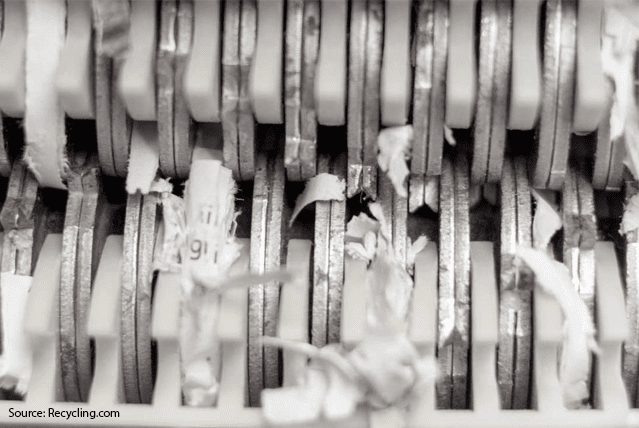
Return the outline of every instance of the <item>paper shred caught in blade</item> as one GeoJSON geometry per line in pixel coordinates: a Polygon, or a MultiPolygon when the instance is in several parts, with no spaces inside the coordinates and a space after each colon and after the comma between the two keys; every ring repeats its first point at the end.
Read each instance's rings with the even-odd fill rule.
{"type": "Polygon", "coordinates": [[[214,404],[217,398],[221,365],[221,350],[218,329],[220,318],[221,296],[217,286],[228,279],[229,269],[239,257],[241,245],[235,240],[235,186],[231,172],[217,160],[197,160],[192,163],[191,177],[186,188],[184,201],[173,200],[180,214],[174,218],[175,235],[181,227],[180,222],[184,220],[186,232],[182,251],[182,291],[180,333],[180,343],[183,393],[186,404],[190,406],[209,406],[214,404]]]}
{"type": "Polygon", "coordinates": [[[564,321],[564,335],[559,376],[565,407],[569,409],[576,409],[581,407],[584,400],[588,399],[589,393],[587,386],[588,377],[591,364],[591,351],[598,354],[599,350],[595,340],[595,328],[587,307],[574,287],[567,267],[561,263],[553,260],[542,250],[519,247],[516,254],[535,274],[535,282],[542,290],[555,298],[562,310],[564,321]]]}
{"type": "Polygon", "coordinates": [[[297,199],[289,224],[290,227],[300,212],[309,204],[318,201],[327,201],[334,200],[343,201],[345,198],[345,181],[334,175],[326,173],[322,173],[312,178],[308,181],[304,190],[297,199]]]}
{"type": "Polygon", "coordinates": [[[601,50],[603,70],[605,75],[613,80],[615,91],[610,118],[610,141],[616,141],[620,138],[624,138],[626,151],[626,158],[625,162],[635,179],[639,179],[639,114],[634,97],[635,89],[634,73],[636,44],[639,39],[639,4],[635,1],[606,1],[605,14],[603,25],[601,50]]]}
{"type": "Polygon", "coordinates": [[[540,250],[546,250],[554,234],[563,227],[562,220],[557,211],[556,207],[553,207],[540,192],[532,188],[532,193],[536,202],[536,208],[533,221],[533,247],[540,250]]]}
{"type": "Polygon", "coordinates": [[[410,156],[413,137],[413,130],[412,125],[405,125],[403,126],[391,127],[383,129],[378,135],[377,142],[379,151],[378,158],[378,164],[381,170],[387,174],[393,185],[398,195],[405,198],[408,196],[405,183],[409,173],[407,162],[410,156]]]}
{"type": "Polygon", "coordinates": [[[638,229],[639,229],[639,194],[637,194],[632,196],[625,207],[620,229],[620,234],[626,234],[638,229]]]}

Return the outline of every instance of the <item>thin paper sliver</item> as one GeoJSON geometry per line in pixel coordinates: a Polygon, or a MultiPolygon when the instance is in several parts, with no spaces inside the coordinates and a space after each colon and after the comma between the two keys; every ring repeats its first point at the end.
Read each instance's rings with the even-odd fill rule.
{"type": "Polygon", "coordinates": [[[378,164],[381,170],[387,174],[399,196],[404,198],[408,196],[405,183],[409,173],[407,162],[410,155],[413,137],[413,130],[412,125],[405,125],[403,126],[391,127],[383,129],[379,134],[377,139],[377,143],[379,151],[378,158],[378,164]]]}
{"type": "Polygon", "coordinates": [[[555,298],[562,310],[564,318],[564,340],[562,348],[561,363],[559,378],[562,389],[564,404],[568,409],[575,409],[581,407],[583,401],[588,398],[589,394],[587,387],[588,374],[591,366],[591,352],[599,353],[595,338],[595,328],[587,307],[574,287],[567,267],[561,263],[551,259],[544,251],[520,247],[517,250],[517,256],[534,272],[536,279],[536,283],[542,290],[555,298]]]}
{"type": "Polygon", "coordinates": [[[290,227],[298,215],[304,208],[311,203],[318,201],[327,201],[334,200],[343,201],[345,198],[345,181],[334,175],[326,173],[322,173],[312,178],[308,181],[304,190],[297,199],[289,224],[290,227]]]}
{"type": "Polygon", "coordinates": [[[546,250],[552,238],[557,231],[561,229],[563,225],[562,220],[557,211],[538,191],[532,189],[532,193],[537,204],[533,221],[533,247],[542,250],[546,250]]]}

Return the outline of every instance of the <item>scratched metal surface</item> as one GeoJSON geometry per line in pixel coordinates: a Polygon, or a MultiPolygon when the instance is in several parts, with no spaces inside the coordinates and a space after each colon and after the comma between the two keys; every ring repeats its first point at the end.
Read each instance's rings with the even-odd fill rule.
{"type": "Polygon", "coordinates": [[[123,266],[122,272],[121,307],[121,347],[123,383],[125,402],[130,403],[141,403],[138,373],[136,330],[136,319],[138,254],[140,221],[143,198],[141,194],[137,193],[127,198],[124,233],[123,266]]]}

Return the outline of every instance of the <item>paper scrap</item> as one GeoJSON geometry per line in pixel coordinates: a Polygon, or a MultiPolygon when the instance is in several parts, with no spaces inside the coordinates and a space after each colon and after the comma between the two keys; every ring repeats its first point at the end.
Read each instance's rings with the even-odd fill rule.
{"type": "Polygon", "coordinates": [[[363,239],[369,232],[376,234],[379,230],[380,226],[379,222],[374,219],[370,217],[365,213],[360,213],[359,215],[353,216],[351,220],[347,223],[347,227],[345,235],[347,239],[363,239]]]}
{"type": "Polygon", "coordinates": [[[266,389],[262,391],[262,409],[265,419],[273,424],[312,422],[323,416],[326,420],[333,421],[342,420],[352,415],[359,405],[364,404],[374,409],[383,409],[391,407],[406,408],[416,395],[422,393],[424,386],[435,381],[437,374],[436,362],[431,358],[420,357],[411,342],[403,335],[392,337],[379,336],[367,339],[349,353],[338,345],[328,345],[321,349],[310,345],[273,338],[264,338],[264,345],[275,346],[305,354],[310,360],[304,380],[297,386],[275,389],[266,389]]]}
{"type": "Polygon", "coordinates": [[[587,386],[588,376],[591,365],[591,352],[598,353],[599,349],[595,340],[595,328],[586,305],[579,295],[574,286],[568,269],[565,265],[550,258],[546,252],[540,249],[534,249],[519,247],[516,254],[532,271],[535,275],[535,282],[542,290],[555,298],[562,310],[564,319],[563,330],[564,334],[559,375],[565,408],[576,409],[581,407],[584,400],[590,396],[587,386]]]}
{"type": "Polygon", "coordinates": [[[639,5],[636,1],[609,1],[605,3],[601,50],[603,70],[605,75],[613,80],[615,89],[610,119],[610,139],[615,142],[620,138],[624,138],[627,158],[625,162],[635,179],[639,178],[639,114],[634,97],[635,90],[634,71],[634,61],[637,43],[639,38],[639,5]]]}
{"type": "Polygon", "coordinates": [[[407,161],[410,157],[413,135],[413,130],[412,125],[399,126],[386,128],[381,131],[378,136],[377,141],[379,151],[378,158],[378,164],[381,170],[387,174],[399,196],[405,198],[408,196],[406,185],[406,180],[409,174],[409,170],[407,166],[407,161]]]}
{"type": "Polygon", "coordinates": [[[262,274],[247,273],[240,276],[233,276],[221,279],[217,276],[213,276],[207,275],[203,272],[193,272],[193,280],[205,289],[215,290],[221,293],[232,288],[248,288],[252,286],[260,285],[266,283],[290,283],[294,284],[298,282],[298,277],[293,269],[281,269],[283,270],[266,272],[262,274]]]}
{"type": "Polygon", "coordinates": [[[563,227],[562,220],[558,212],[556,207],[551,204],[538,190],[531,189],[532,194],[536,202],[536,208],[533,221],[533,246],[534,248],[546,251],[554,234],[563,227]]]}
{"type": "Polygon", "coordinates": [[[414,395],[422,392],[415,389],[416,384],[422,387],[426,382],[434,380],[437,374],[435,361],[429,358],[421,358],[413,345],[405,335],[398,335],[394,336],[370,336],[346,356],[347,359],[367,387],[366,392],[367,402],[373,409],[384,409],[394,406],[405,407],[414,395]]]}
{"type": "Polygon", "coordinates": [[[162,192],[161,197],[163,220],[161,227],[162,235],[159,246],[156,246],[156,252],[154,256],[153,263],[154,270],[177,272],[181,271],[181,268],[186,246],[186,221],[185,204],[183,199],[171,193],[162,192]]]}
{"type": "Polygon", "coordinates": [[[161,178],[156,178],[152,183],[150,187],[150,192],[154,192],[162,194],[168,193],[172,193],[174,188],[173,184],[167,179],[161,178]]]}
{"type": "Polygon", "coordinates": [[[147,122],[135,121],[132,130],[129,159],[128,172],[126,182],[126,189],[128,194],[134,194],[139,190],[143,195],[148,194],[156,177],[159,166],[159,150],[157,124],[154,122],[147,122]]]}
{"type": "Polygon", "coordinates": [[[377,239],[375,234],[369,232],[364,238],[362,242],[351,241],[345,243],[345,251],[348,256],[354,259],[362,260],[370,263],[375,256],[376,249],[377,243],[376,244],[377,239]]]}
{"type": "MultiPolygon", "coordinates": [[[[412,293],[413,282],[406,269],[398,259],[392,245],[390,227],[385,218],[380,203],[372,203],[368,207],[375,220],[364,213],[352,218],[347,225],[345,250],[349,256],[365,260],[369,262],[365,280],[368,304],[368,327],[377,334],[380,330],[389,329],[388,334],[404,333],[410,298],[412,293]]],[[[425,246],[427,240],[423,239],[416,241],[416,250],[425,246]]]]}
{"type": "Polygon", "coordinates": [[[182,303],[180,333],[180,342],[182,365],[183,393],[186,404],[190,406],[212,406],[217,399],[219,374],[221,365],[221,354],[217,328],[219,321],[221,298],[217,285],[228,279],[229,270],[235,261],[239,258],[241,246],[234,240],[236,214],[234,208],[236,186],[230,170],[216,160],[193,162],[191,177],[186,187],[184,205],[186,209],[184,216],[187,222],[186,245],[182,259],[182,303]],[[215,278],[205,283],[200,278],[215,278]]]}
{"type": "Polygon", "coordinates": [[[629,200],[626,206],[625,206],[621,224],[620,227],[620,234],[626,234],[639,229],[639,194],[634,194],[629,200]]]}
{"type": "Polygon", "coordinates": [[[326,173],[321,173],[312,178],[308,181],[304,190],[297,199],[289,224],[290,227],[302,209],[311,203],[318,201],[327,201],[334,200],[343,201],[345,198],[345,181],[335,175],[326,173]]]}
{"type": "Polygon", "coordinates": [[[28,338],[24,332],[24,321],[28,298],[33,278],[29,276],[15,275],[3,272],[0,276],[1,306],[2,314],[2,355],[0,355],[0,388],[10,390],[14,388],[17,393],[23,395],[27,392],[32,372],[32,352],[28,338]]]}
{"type": "MultiPolygon", "coordinates": [[[[375,409],[394,407],[405,408],[437,375],[436,363],[431,357],[421,357],[406,335],[408,315],[413,286],[412,279],[398,259],[390,240],[390,227],[385,218],[380,204],[373,203],[368,206],[373,218],[363,212],[349,221],[345,237],[346,252],[352,257],[360,258],[369,262],[363,281],[367,302],[367,320],[364,340],[352,351],[348,353],[339,346],[329,345],[320,349],[308,344],[266,337],[262,339],[265,345],[278,347],[305,354],[310,360],[304,380],[296,386],[272,390],[267,389],[262,392],[262,407],[265,419],[271,423],[310,422],[322,417],[328,420],[338,420],[350,416],[361,403],[375,409]]],[[[422,250],[427,242],[426,237],[421,237],[409,248],[408,265],[414,264],[415,254],[422,250]]]]}
{"type": "Polygon", "coordinates": [[[372,261],[375,256],[377,245],[377,234],[380,228],[379,222],[373,219],[364,213],[358,215],[353,217],[347,224],[347,229],[345,235],[345,251],[347,255],[353,258],[363,260],[368,262],[372,261]]]}
{"type": "Polygon", "coordinates": [[[343,371],[338,370],[327,364],[326,370],[328,381],[328,387],[324,396],[324,401],[323,412],[327,420],[338,420],[346,418],[355,412],[357,405],[364,400],[364,392],[360,386],[350,378],[344,375],[343,371]]]}
{"type": "Polygon", "coordinates": [[[376,218],[379,223],[379,232],[381,236],[385,238],[390,245],[391,240],[390,229],[389,225],[384,215],[383,210],[381,204],[377,203],[371,203],[368,207],[372,215],[376,218]]]}
{"type": "Polygon", "coordinates": [[[376,334],[383,332],[387,335],[405,334],[407,327],[407,318],[412,294],[413,282],[406,270],[397,259],[391,245],[383,237],[378,237],[377,251],[375,257],[370,264],[366,274],[365,280],[367,296],[367,330],[376,334]]]}

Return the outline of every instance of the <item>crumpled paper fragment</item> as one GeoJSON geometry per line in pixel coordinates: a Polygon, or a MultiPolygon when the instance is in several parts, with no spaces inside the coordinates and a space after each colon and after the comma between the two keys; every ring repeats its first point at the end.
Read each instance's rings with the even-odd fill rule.
{"type": "Polygon", "coordinates": [[[396,257],[392,247],[385,239],[380,237],[378,241],[377,252],[366,273],[365,281],[367,293],[367,330],[377,332],[381,330],[386,331],[388,335],[405,334],[408,311],[410,306],[410,299],[412,295],[413,281],[396,257]]]}
{"type": "Polygon", "coordinates": [[[532,189],[531,191],[537,204],[533,221],[533,247],[545,251],[555,233],[563,227],[562,220],[558,212],[556,207],[551,204],[539,191],[532,189]]]}
{"type": "Polygon", "coordinates": [[[182,247],[182,291],[180,337],[180,342],[182,369],[182,384],[185,403],[190,406],[212,406],[217,399],[219,372],[221,363],[220,346],[217,330],[219,320],[221,297],[216,285],[228,279],[229,269],[239,257],[241,245],[235,241],[235,224],[236,214],[234,208],[236,186],[230,170],[216,160],[205,164],[198,164],[199,171],[212,181],[209,183],[200,176],[187,182],[184,201],[186,225],[186,245],[182,247]],[[202,281],[207,277],[211,281],[202,281]]]}
{"type": "Polygon", "coordinates": [[[151,191],[159,192],[163,210],[163,222],[154,260],[154,269],[181,273],[181,289],[180,340],[182,387],[185,404],[189,406],[211,406],[215,404],[219,391],[219,378],[221,363],[220,341],[218,335],[221,295],[230,288],[245,288],[267,282],[291,282],[295,271],[284,270],[259,274],[247,273],[237,276],[230,276],[231,268],[240,256],[241,245],[235,238],[238,214],[235,210],[235,197],[236,187],[230,170],[219,161],[209,159],[192,165],[192,179],[187,183],[184,199],[172,194],[172,185],[166,180],[156,180],[151,187],[151,191]]]}
{"type": "MultiPolygon", "coordinates": [[[[310,368],[307,370],[305,382],[298,386],[277,388],[278,389],[264,389],[261,394],[262,412],[264,417],[267,422],[274,425],[281,424],[288,424],[301,423],[318,419],[321,415],[325,407],[324,398],[327,394],[328,386],[328,380],[326,374],[318,368],[316,369],[310,368]]],[[[343,405],[343,402],[338,401],[338,405],[343,405]]]]}
{"type": "Polygon", "coordinates": [[[202,358],[184,365],[183,382],[183,390],[185,403],[190,406],[209,407],[215,404],[219,390],[219,384],[217,381],[218,373],[213,372],[212,366],[206,359],[202,358]]]}
{"type": "Polygon", "coordinates": [[[285,349],[300,352],[308,356],[310,360],[304,380],[298,386],[275,389],[266,389],[262,391],[262,409],[265,419],[272,424],[298,423],[316,421],[321,417],[330,421],[342,420],[352,415],[358,406],[364,404],[374,409],[384,409],[393,406],[406,408],[416,395],[421,394],[425,385],[433,382],[437,375],[436,362],[430,358],[421,358],[410,341],[404,335],[390,336],[381,335],[368,338],[349,353],[337,345],[329,345],[321,349],[310,345],[273,338],[264,338],[265,345],[281,347],[285,349]]]}
{"type": "MultiPolygon", "coordinates": [[[[347,226],[346,239],[347,252],[353,257],[361,258],[369,262],[366,274],[363,278],[367,301],[367,325],[364,339],[351,353],[346,353],[342,348],[332,345],[320,349],[308,344],[264,337],[264,345],[275,346],[303,353],[310,358],[305,381],[296,386],[262,392],[262,406],[265,418],[270,424],[309,422],[323,417],[328,420],[342,419],[351,415],[360,403],[375,409],[384,409],[392,406],[405,407],[437,376],[436,362],[430,358],[422,358],[406,336],[408,314],[413,285],[412,279],[397,258],[390,241],[389,227],[378,203],[368,206],[374,219],[363,213],[353,218],[347,226]],[[317,375],[318,369],[323,374],[323,378],[317,375]]],[[[414,255],[426,246],[427,240],[422,236],[411,246],[409,263],[414,264],[414,255]]]]}
{"type": "Polygon", "coordinates": [[[345,233],[345,251],[347,255],[353,258],[363,260],[368,262],[372,261],[375,256],[377,245],[377,234],[380,228],[380,223],[363,212],[358,215],[353,217],[347,224],[347,229],[345,233]]]}
{"type": "Polygon", "coordinates": [[[610,121],[610,140],[615,141],[622,137],[625,141],[626,153],[626,164],[635,178],[639,178],[639,114],[634,97],[635,88],[634,75],[634,57],[639,37],[639,5],[636,1],[619,0],[606,2],[604,23],[602,34],[602,61],[604,74],[614,82],[614,93],[610,121]]]}
{"type": "Polygon", "coordinates": [[[376,218],[379,223],[379,232],[381,236],[385,238],[387,242],[391,245],[391,239],[390,228],[388,223],[383,213],[382,205],[378,203],[372,203],[368,207],[372,215],[376,218]]]}
{"type": "Polygon", "coordinates": [[[155,192],[161,194],[168,193],[172,193],[174,189],[173,185],[168,179],[160,178],[156,178],[152,183],[150,188],[150,192],[155,192]]]}
{"type": "Polygon", "coordinates": [[[410,157],[413,135],[413,129],[412,125],[400,126],[385,128],[378,135],[377,142],[379,151],[378,158],[378,164],[381,170],[387,174],[399,196],[405,198],[408,196],[405,183],[409,173],[407,165],[407,161],[410,157]]]}
{"type": "Polygon", "coordinates": [[[323,412],[327,420],[334,420],[345,419],[354,413],[358,404],[365,400],[365,392],[361,386],[347,377],[343,372],[327,364],[325,364],[328,381],[328,388],[324,396],[324,403],[323,412]]]}
{"type": "Polygon", "coordinates": [[[220,344],[217,331],[220,309],[220,295],[212,290],[208,290],[201,287],[194,287],[192,293],[187,296],[183,296],[181,310],[180,339],[182,375],[182,388],[185,404],[189,406],[212,406],[217,399],[218,383],[221,360],[220,344]]]}
{"type": "Polygon", "coordinates": [[[300,212],[309,204],[318,201],[327,201],[334,200],[343,201],[345,198],[345,181],[335,175],[327,173],[322,173],[308,180],[304,190],[297,199],[289,224],[290,227],[300,212]]]}
{"type": "Polygon", "coordinates": [[[352,258],[366,261],[369,263],[374,259],[377,245],[377,238],[376,234],[372,232],[368,232],[363,238],[361,242],[355,241],[345,242],[345,251],[348,256],[352,258]]]}
{"type": "MultiPolygon", "coordinates": [[[[417,362],[421,359],[413,345],[405,335],[388,336],[384,335],[371,335],[346,356],[360,377],[365,380],[367,387],[367,403],[376,409],[382,409],[397,405],[407,406],[414,391],[414,387],[423,383],[423,373],[418,373],[417,362]]],[[[434,372],[428,374],[433,378],[434,372]]]]}
{"type": "Polygon", "coordinates": [[[620,233],[625,234],[639,229],[639,193],[631,197],[625,207],[620,228],[620,233]]]}
{"type": "Polygon", "coordinates": [[[379,222],[374,219],[370,217],[365,213],[360,213],[359,215],[353,216],[351,220],[347,223],[347,227],[345,235],[347,240],[363,239],[367,233],[371,232],[375,234],[379,231],[380,226],[379,222]]]}
{"type": "Polygon", "coordinates": [[[563,331],[564,335],[559,376],[565,408],[576,409],[581,407],[583,403],[589,396],[587,385],[588,376],[591,365],[591,352],[598,354],[599,349],[595,339],[595,328],[587,307],[572,284],[570,273],[565,265],[550,258],[545,251],[527,248],[519,247],[516,254],[535,274],[536,283],[542,290],[555,298],[562,310],[564,318],[563,331]]]}
{"type": "MultiPolygon", "coordinates": [[[[365,282],[367,292],[368,324],[373,330],[388,328],[390,333],[395,334],[405,331],[405,322],[407,317],[413,282],[406,269],[399,261],[393,248],[390,236],[390,227],[385,218],[380,203],[372,203],[368,207],[375,220],[364,213],[352,218],[347,225],[345,250],[349,256],[369,261],[365,282]]],[[[410,246],[413,252],[422,250],[426,243],[426,238],[422,237],[416,241],[417,246],[410,246]]],[[[414,265],[414,253],[412,260],[414,265]]]]}

